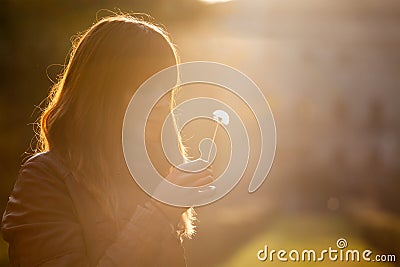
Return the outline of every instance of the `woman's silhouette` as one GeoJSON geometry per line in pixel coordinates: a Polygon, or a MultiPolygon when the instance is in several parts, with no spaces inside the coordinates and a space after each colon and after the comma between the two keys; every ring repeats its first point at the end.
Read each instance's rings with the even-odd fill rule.
{"type": "MultiPolygon", "coordinates": [[[[186,266],[181,241],[182,231],[178,226],[183,210],[156,203],[140,190],[128,173],[122,154],[121,133],[124,113],[130,99],[140,84],[156,72],[177,63],[177,56],[174,46],[165,32],[153,24],[131,17],[121,15],[102,19],[91,27],[75,41],[67,66],[50,93],[46,107],[40,119],[39,146],[37,153],[23,164],[3,217],[2,231],[5,239],[9,244],[9,255],[12,266],[186,266]]],[[[212,174],[209,169],[197,175],[195,179],[187,179],[187,175],[175,169],[167,175],[167,179],[180,185],[190,186],[206,184],[212,181],[212,174]]],[[[168,110],[171,98],[165,97],[160,107],[168,110]]],[[[186,223],[180,224],[190,228],[190,213],[185,212],[186,223]]],[[[158,142],[156,134],[150,134],[150,146],[158,142]]]]}

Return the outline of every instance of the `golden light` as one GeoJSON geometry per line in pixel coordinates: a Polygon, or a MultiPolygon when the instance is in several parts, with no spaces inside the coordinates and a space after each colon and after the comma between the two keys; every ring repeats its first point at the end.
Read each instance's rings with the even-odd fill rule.
{"type": "Polygon", "coordinates": [[[223,3],[230,2],[233,0],[197,0],[199,1],[206,4],[212,4],[223,3]]]}

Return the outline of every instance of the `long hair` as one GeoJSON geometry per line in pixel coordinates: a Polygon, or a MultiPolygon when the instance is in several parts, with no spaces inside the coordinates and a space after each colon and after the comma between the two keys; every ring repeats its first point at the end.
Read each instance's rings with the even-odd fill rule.
{"type": "Polygon", "coordinates": [[[101,205],[108,215],[115,216],[116,195],[113,185],[113,179],[120,171],[119,162],[123,156],[121,143],[123,116],[129,101],[135,91],[147,78],[166,67],[177,64],[179,60],[176,50],[167,33],[158,26],[134,17],[123,15],[119,15],[101,19],[76,39],[73,44],[68,63],[59,79],[52,88],[48,98],[47,106],[41,116],[39,125],[40,129],[37,152],[52,150],[59,155],[81,185],[85,187],[101,205]]]}

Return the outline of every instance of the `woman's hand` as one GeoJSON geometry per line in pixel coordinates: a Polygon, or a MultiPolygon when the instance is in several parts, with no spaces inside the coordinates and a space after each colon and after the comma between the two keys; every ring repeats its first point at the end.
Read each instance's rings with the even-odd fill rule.
{"type": "Polygon", "coordinates": [[[196,187],[203,186],[212,182],[213,182],[213,173],[211,167],[208,168],[200,172],[186,172],[181,170],[177,168],[171,168],[170,172],[165,179],[172,183],[173,183],[180,186],[191,187],[196,187]]]}
{"type": "MultiPolygon", "coordinates": [[[[170,173],[164,178],[170,182],[180,186],[191,187],[200,187],[208,184],[213,182],[214,178],[211,166],[200,172],[186,172],[174,167],[170,169],[170,173]]],[[[182,208],[165,204],[155,200],[153,200],[157,207],[161,209],[164,214],[169,218],[171,222],[178,222],[182,213],[186,211],[187,208],[182,208]]]]}

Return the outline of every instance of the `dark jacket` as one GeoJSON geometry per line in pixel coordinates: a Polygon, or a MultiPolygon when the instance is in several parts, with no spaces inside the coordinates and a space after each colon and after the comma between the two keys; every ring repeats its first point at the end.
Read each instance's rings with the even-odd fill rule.
{"type": "Polygon", "coordinates": [[[53,152],[46,152],[30,158],[22,167],[3,216],[2,230],[4,239],[9,243],[9,255],[12,266],[161,266],[186,266],[183,249],[174,229],[164,214],[149,201],[139,204],[129,200],[127,188],[121,188],[121,201],[124,211],[120,217],[121,230],[117,230],[116,224],[102,212],[99,205],[83,187],[78,183],[53,152]]]}

